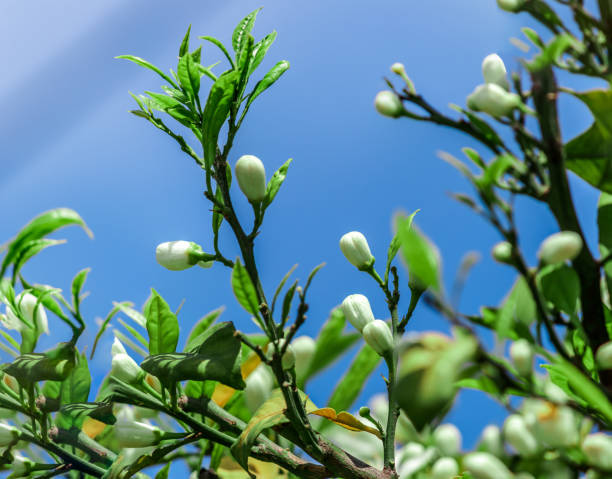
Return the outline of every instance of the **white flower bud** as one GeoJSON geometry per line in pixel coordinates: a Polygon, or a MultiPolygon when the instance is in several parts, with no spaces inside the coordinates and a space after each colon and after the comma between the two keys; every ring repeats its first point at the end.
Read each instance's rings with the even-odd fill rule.
{"type": "Polygon", "coordinates": [[[535,399],[530,401],[530,405],[524,414],[526,422],[533,433],[537,441],[548,445],[555,448],[564,448],[575,446],[579,441],[579,429],[578,418],[570,408],[565,406],[560,406],[543,400],[535,399]]]}
{"type": "Polygon", "coordinates": [[[18,429],[7,424],[3,422],[0,422],[0,447],[5,447],[14,442],[19,436],[19,431],[18,429]]]}
{"type": "Polygon", "coordinates": [[[158,263],[169,270],[178,271],[186,269],[202,261],[205,255],[201,247],[197,243],[181,240],[176,241],[165,242],[158,245],[156,249],[156,258],[158,263]]]}
{"type": "Polygon", "coordinates": [[[496,54],[491,54],[484,58],[482,65],[482,71],[485,83],[492,83],[497,85],[506,90],[509,90],[509,84],[507,78],[507,71],[503,60],[496,54]]]}
{"type": "Polygon", "coordinates": [[[507,264],[511,264],[513,259],[512,245],[508,241],[503,241],[498,243],[493,247],[492,251],[492,255],[495,260],[501,263],[507,264]]]}
{"type": "Polygon", "coordinates": [[[574,259],[581,251],[583,244],[581,237],[578,233],[571,231],[562,231],[549,236],[543,241],[538,252],[538,257],[544,264],[555,264],[574,259]]]}
{"type": "Polygon", "coordinates": [[[112,357],[113,357],[118,354],[128,354],[125,348],[119,339],[119,338],[115,337],[111,348],[111,353],[112,357]]]}
{"type": "Polygon", "coordinates": [[[374,321],[374,316],[370,306],[370,304],[366,296],[359,294],[353,294],[346,297],[343,301],[341,305],[342,310],[346,318],[358,331],[362,332],[365,325],[373,321],[374,321]]]}
{"type": "Polygon", "coordinates": [[[139,383],[144,379],[145,373],[140,367],[128,354],[118,353],[113,355],[112,359],[111,376],[112,376],[126,383],[131,384],[139,383]]]}
{"type": "Polygon", "coordinates": [[[467,97],[467,106],[474,111],[481,111],[495,117],[501,117],[509,115],[515,108],[519,108],[521,105],[520,97],[514,93],[508,92],[498,85],[493,83],[488,83],[477,86],[473,92],[467,97]]]}
{"type": "Polygon", "coordinates": [[[355,231],[344,234],[340,240],[340,248],[344,255],[350,263],[360,269],[369,268],[374,262],[374,258],[371,253],[368,243],[365,237],[362,233],[355,231]]]}
{"type": "Polygon", "coordinates": [[[582,450],[586,457],[589,464],[606,471],[612,471],[612,437],[604,433],[595,433],[587,436],[582,443],[582,450]]]}
{"type": "Polygon", "coordinates": [[[499,7],[503,10],[511,12],[516,12],[522,7],[526,0],[497,0],[497,3],[499,7]]]}
{"type": "Polygon", "coordinates": [[[375,98],[375,108],[381,115],[394,118],[401,116],[404,111],[404,108],[400,99],[393,91],[385,90],[378,93],[375,98]]]}
{"type": "Polygon", "coordinates": [[[402,450],[402,460],[407,460],[419,457],[425,452],[425,447],[421,444],[417,442],[410,442],[404,446],[402,450]]]}
{"type": "Polygon", "coordinates": [[[510,356],[514,365],[521,376],[526,377],[531,375],[533,366],[534,356],[534,352],[530,343],[526,339],[522,338],[512,343],[510,350],[510,356]]]}
{"type": "Polygon", "coordinates": [[[457,462],[454,458],[450,457],[442,457],[435,462],[432,468],[430,478],[433,479],[452,479],[459,474],[459,468],[457,462]]]}
{"type": "Polygon", "coordinates": [[[391,72],[395,73],[396,74],[401,75],[406,73],[405,68],[403,64],[399,62],[396,62],[392,64],[390,68],[391,72]]]}
{"type": "Polygon", "coordinates": [[[500,428],[495,425],[487,425],[483,430],[481,434],[480,441],[480,446],[483,450],[496,456],[501,457],[505,454],[503,442],[500,428]]]}
{"type": "Polygon", "coordinates": [[[266,193],[266,176],[264,166],[260,159],[252,155],[242,155],[236,163],[235,168],[235,173],[240,189],[250,202],[258,202],[264,200],[266,193]]]}
{"type": "Polygon", "coordinates": [[[512,474],[502,461],[493,455],[485,452],[473,452],[466,455],[463,460],[463,467],[473,475],[474,479],[512,479],[512,474]]]}
{"type": "Polygon", "coordinates": [[[310,366],[316,347],[314,339],[308,336],[300,336],[293,341],[292,345],[295,356],[295,367],[297,376],[301,377],[306,374],[310,366]]]}
{"type": "MultiPolygon", "coordinates": [[[[291,369],[295,364],[295,354],[292,345],[290,344],[283,355],[282,360],[282,366],[284,370],[291,369]]],[[[275,348],[272,343],[268,345],[267,353],[266,354],[267,358],[271,360],[275,352],[275,348]]],[[[285,339],[281,339],[278,346],[281,350],[283,348],[285,343],[285,339]]]]}
{"type": "Polygon", "coordinates": [[[381,320],[377,319],[367,323],[363,328],[362,333],[366,343],[381,356],[385,356],[393,350],[394,344],[392,333],[386,323],[381,320]]]}
{"type": "MultiPolygon", "coordinates": [[[[27,292],[23,292],[16,296],[15,301],[19,310],[23,316],[31,325],[35,325],[39,333],[44,332],[49,335],[48,321],[46,313],[42,303],[38,304],[38,298],[32,294],[27,292]]],[[[21,331],[25,326],[15,315],[11,309],[7,306],[6,313],[6,325],[8,329],[13,329],[21,331]]]]}
{"type": "Polygon", "coordinates": [[[122,420],[124,421],[117,421],[114,426],[115,437],[118,443],[120,448],[134,448],[145,447],[155,445],[160,442],[163,437],[163,431],[156,427],[144,422],[122,420]]]}
{"type": "Polygon", "coordinates": [[[246,404],[250,411],[255,412],[269,397],[274,386],[274,380],[270,372],[265,365],[260,365],[245,379],[246,385],[244,392],[244,396],[246,404]]]}
{"type": "Polygon", "coordinates": [[[25,457],[17,455],[14,455],[13,461],[11,464],[11,470],[13,474],[13,477],[20,477],[27,476],[34,467],[36,463],[25,457]]]}
{"type": "Polygon", "coordinates": [[[461,449],[462,439],[461,433],[455,425],[446,423],[448,424],[443,424],[436,428],[433,434],[433,439],[435,445],[443,455],[452,456],[459,454],[461,449]]]}
{"type": "Polygon", "coordinates": [[[536,438],[534,436],[529,430],[523,417],[517,414],[509,415],[504,424],[504,436],[506,440],[521,456],[529,457],[538,453],[538,446],[536,438]]]}
{"type": "Polygon", "coordinates": [[[609,341],[600,346],[597,350],[596,355],[596,359],[598,367],[603,370],[612,369],[612,341],[609,341]]]}

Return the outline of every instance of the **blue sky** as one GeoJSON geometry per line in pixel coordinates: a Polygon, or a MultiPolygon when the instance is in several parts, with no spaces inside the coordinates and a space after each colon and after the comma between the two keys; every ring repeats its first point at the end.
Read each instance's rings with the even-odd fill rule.
{"type": "MultiPolygon", "coordinates": [[[[129,53],[146,58],[164,70],[175,68],[178,45],[189,23],[195,35],[213,35],[228,43],[235,23],[251,10],[263,5],[254,30],[256,39],[276,28],[279,37],[260,68],[260,76],[278,60],[289,59],[292,67],[278,83],[256,101],[235,143],[230,162],[247,153],[259,156],[270,174],[289,158],[295,158],[286,181],[268,213],[256,249],[262,280],[269,296],[284,273],[298,262],[297,277],[305,279],[310,269],[324,260],[327,264],[311,288],[309,318],[302,331],[315,336],[330,310],[348,294],[359,292],[368,295],[378,317],[386,316],[385,300],[370,279],[356,271],[342,256],[337,243],[343,233],[358,229],[366,235],[374,254],[382,264],[390,238],[393,213],[421,208],[417,222],[443,252],[445,285],[449,285],[464,253],[473,249],[483,256],[466,285],[461,310],[474,313],[481,304],[497,304],[513,282],[511,272],[489,259],[490,248],[499,238],[486,223],[449,197],[448,192],[471,192],[468,184],[458,173],[435,156],[439,149],[461,156],[460,147],[475,145],[460,134],[430,125],[384,118],[374,112],[373,99],[394,61],[403,61],[419,92],[445,112],[449,103],[461,104],[481,79],[480,66],[483,56],[496,51],[513,70],[524,54],[509,42],[530,19],[498,11],[493,0],[458,2],[453,0],[356,2],[347,0],[299,2],[250,0],[219,2],[186,0],[174,5],[143,0],[92,2],[62,0],[55,2],[4,0],[0,6],[0,60],[4,72],[0,79],[0,202],[3,206],[0,241],[7,239],[35,214],[61,205],[76,209],[96,234],[93,241],[74,228],[55,235],[70,242],[36,257],[23,271],[26,279],[68,289],[72,276],[86,265],[93,268],[85,288],[91,292],[83,306],[91,327],[80,346],[91,347],[97,317],[103,317],[117,300],[130,300],[140,307],[154,286],[174,308],[186,300],[179,317],[184,335],[203,314],[225,304],[224,320],[233,320],[241,330],[253,330],[248,317],[236,303],[230,288],[229,270],[217,264],[210,270],[166,271],[154,262],[155,245],[174,239],[194,240],[210,251],[212,243],[209,205],[202,197],[202,174],[171,140],[144,121],[126,113],[134,104],[127,92],[159,91],[160,82],[152,73],[112,57],[129,53]]],[[[464,431],[466,443],[471,446],[486,423],[502,421],[503,411],[480,393],[464,392],[449,418],[464,431]]],[[[520,201],[517,206],[523,246],[532,262],[539,242],[556,228],[544,208],[520,201]]],[[[596,192],[579,181],[571,182],[586,233],[594,240],[596,192]]],[[[581,105],[565,99],[564,138],[571,138],[589,125],[589,115],[581,105]]],[[[343,362],[312,383],[309,393],[317,404],[323,404],[347,363],[343,362]]],[[[448,329],[444,321],[421,304],[409,330],[448,329]]],[[[106,335],[92,369],[99,379],[107,369],[111,334],[106,335]]],[[[357,407],[384,387],[379,375],[373,375],[357,407]]],[[[250,222],[250,208],[236,188],[236,205],[240,218],[250,222]]],[[[233,258],[238,251],[226,229],[221,240],[226,255],[233,258]]],[[[53,324],[54,337],[42,340],[47,347],[69,333],[59,324],[53,324]]],[[[213,47],[205,45],[203,55],[205,65],[221,59],[213,47]]]]}

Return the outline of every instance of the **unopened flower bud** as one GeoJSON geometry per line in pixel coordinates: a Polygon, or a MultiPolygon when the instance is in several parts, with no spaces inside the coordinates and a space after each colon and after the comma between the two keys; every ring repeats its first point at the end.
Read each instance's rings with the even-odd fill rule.
{"type": "Polygon", "coordinates": [[[390,68],[391,72],[392,72],[399,75],[405,74],[405,67],[402,63],[398,62],[396,62],[392,64],[390,68]]]}
{"type": "MultiPolygon", "coordinates": [[[[48,321],[45,309],[36,296],[28,292],[23,292],[16,296],[15,301],[19,310],[25,319],[30,325],[35,326],[40,335],[43,332],[49,335],[48,321]]],[[[15,329],[21,331],[25,326],[12,310],[11,308],[7,307],[6,312],[6,318],[5,323],[9,329],[15,329]]]]}
{"type": "MultiPolygon", "coordinates": [[[[282,359],[282,366],[284,370],[291,369],[295,364],[295,354],[293,348],[291,344],[289,344],[284,353],[282,359]]],[[[267,357],[271,360],[274,354],[276,349],[273,344],[269,344],[267,351],[267,357]]],[[[284,339],[281,339],[278,344],[278,348],[281,349],[284,347],[285,341],[284,339]]]]}
{"type": "Polygon", "coordinates": [[[120,448],[137,448],[151,446],[155,445],[163,439],[163,431],[156,427],[143,422],[123,420],[115,423],[114,428],[115,436],[120,448]]]}
{"type": "Polygon", "coordinates": [[[495,117],[501,117],[509,115],[515,109],[521,107],[522,102],[518,95],[507,91],[498,85],[493,83],[487,83],[479,86],[467,97],[467,106],[474,111],[481,111],[495,117]]]}
{"type": "Polygon", "coordinates": [[[359,410],[359,415],[366,418],[370,416],[371,414],[370,408],[366,406],[362,406],[359,410]]]}
{"type": "Polygon", "coordinates": [[[36,463],[25,457],[17,455],[14,455],[13,460],[11,464],[11,470],[13,474],[13,477],[21,477],[26,476],[33,470],[36,465],[36,463]]]}
{"type": "Polygon", "coordinates": [[[562,231],[549,236],[543,241],[538,252],[538,257],[544,264],[555,264],[574,259],[580,252],[583,245],[583,241],[578,233],[571,231],[562,231]]]}
{"type": "Polygon", "coordinates": [[[370,304],[366,296],[359,294],[353,294],[346,297],[342,303],[341,307],[346,319],[361,333],[366,325],[374,320],[374,316],[370,306],[370,304]]]}
{"type": "Polygon", "coordinates": [[[499,86],[505,90],[509,90],[509,84],[507,78],[507,71],[503,60],[496,54],[491,54],[484,58],[482,65],[482,71],[485,83],[492,83],[499,86]]]}
{"type": "Polygon", "coordinates": [[[156,249],[156,258],[158,263],[169,270],[176,271],[184,270],[196,264],[205,263],[210,263],[211,255],[204,253],[201,247],[197,243],[182,240],[160,243],[156,249]]]}
{"type": "Polygon", "coordinates": [[[481,434],[480,441],[480,448],[486,452],[490,453],[501,458],[504,454],[504,447],[500,428],[495,425],[487,425],[483,430],[481,434]]]}
{"type": "Polygon", "coordinates": [[[119,338],[115,337],[113,343],[111,347],[111,355],[114,356],[118,354],[128,354],[125,348],[119,339],[119,338]]]}
{"type": "Polygon", "coordinates": [[[452,479],[459,474],[459,468],[457,462],[454,458],[450,457],[442,457],[435,462],[432,468],[430,478],[433,479],[452,479]]]}
{"type": "Polygon", "coordinates": [[[612,437],[602,432],[588,435],[582,442],[582,450],[587,459],[587,462],[591,465],[606,471],[612,471],[612,437]]]}
{"type": "Polygon", "coordinates": [[[566,448],[574,446],[579,442],[579,428],[578,419],[573,410],[566,406],[556,404],[546,401],[538,399],[533,399],[529,401],[529,406],[524,413],[525,420],[538,442],[542,443],[555,448],[566,448]]]}
{"type": "Polygon", "coordinates": [[[504,424],[504,436],[507,442],[522,456],[528,457],[533,456],[538,453],[539,448],[535,437],[529,430],[523,417],[517,414],[509,415],[504,424]]]}
{"type": "Polygon", "coordinates": [[[368,243],[365,237],[362,233],[355,231],[344,234],[340,240],[340,249],[349,262],[359,269],[364,269],[369,267],[373,264],[375,260],[371,253],[368,243]]]}
{"type": "Polygon", "coordinates": [[[308,336],[300,336],[292,342],[293,351],[295,356],[295,367],[297,376],[300,377],[307,373],[313,358],[316,347],[314,339],[308,336]]]}
{"type": "Polygon", "coordinates": [[[128,384],[135,384],[141,382],[145,376],[145,372],[140,367],[128,354],[118,353],[112,356],[111,376],[112,376],[128,384]]]}
{"type": "Polygon", "coordinates": [[[434,443],[442,454],[448,456],[453,456],[459,453],[461,449],[462,437],[460,432],[456,426],[452,424],[442,424],[436,428],[433,434],[434,443]]]}
{"type": "Polygon", "coordinates": [[[511,12],[516,12],[522,7],[526,0],[497,0],[497,3],[499,7],[503,10],[511,12]]]}
{"type": "Polygon", "coordinates": [[[396,118],[402,115],[404,108],[400,99],[393,91],[385,90],[378,93],[375,98],[375,108],[381,115],[396,118]]]}
{"type": "Polygon", "coordinates": [[[498,243],[493,247],[492,251],[492,255],[495,260],[501,263],[510,264],[513,262],[513,255],[512,246],[508,241],[503,241],[498,243]]]}
{"type": "Polygon", "coordinates": [[[9,445],[17,440],[19,436],[19,431],[18,429],[7,424],[3,422],[0,422],[0,447],[5,447],[9,445]]]}
{"type": "Polygon", "coordinates": [[[274,386],[274,380],[268,368],[264,365],[260,365],[245,379],[246,385],[244,392],[245,403],[251,412],[255,412],[269,397],[274,386]]]}
{"type": "Polygon", "coordinates": [[[466,455],[463,460],[463,467],[473,475],[474,479],[512,479],[512,474],[510,471],[502,461],[493,455],[485,452],[473,452],[466,455]]]}
{"type": "Polygon", "coordinates": [[[261,202],[265,197],[266,193],[266,176],[264,166],[260,159],[252,155],[242,155],[236,163],[235,168],[235,173],[240,189],[250,202],[261,202]]]}
{"type": "Polygon", "coordinates": [[[382,320],[377,319],[367,323],[363,328],[362,333],[366,343],[381,356],[385,356],[393,350],[394,344],[392,333],[386,323],[382,320]]]}
{"type": "Polygon", "coordinates": [[[417,442],[410,442],[406,444],[402,450],[402,459],[407,460],[415,458],[422,456],[425,451],[425,447],[421,444],[417,442]]]}
{"type": "Polygon", "coordinates": [[[509,351],[511,359],[519,374],[524,377],[531,375],[533,366],[534,356],[534,352],[530,343],[526,339],[522,338],[512,343],[509,351]]]}
{"type": "Polygon", "coordinates": [[[609,341],[600,346],[597,350],[596,355],[596,360],[599,368],[603,370],[612,369],[612,341],[609,341]]]}

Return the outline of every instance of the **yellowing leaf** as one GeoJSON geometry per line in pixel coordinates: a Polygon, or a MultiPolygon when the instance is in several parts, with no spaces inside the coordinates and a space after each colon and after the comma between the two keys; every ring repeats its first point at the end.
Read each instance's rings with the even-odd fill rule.
{"type": "MultiPolygon", "coordinates": [[[[287,475],[287,472],[274,463],[270,463],[251,458],[249,465],[249,471],[259,479],[286,479],[287,475]]],[[[216,472],[221,479],[249,479],[249,475],[238,463],[228,456],[225,456],[221,461],[220,465],[216,472]]]]}
{"type": "Polygon", "coordinates": [[[102,432],[106,428],[106,424],[90,417],[86,417],[83,422],[82,427],[82,431],[88,436],[93,439],[102,432]]]}
{"type": "Polygon", "coordinates": [[[356,431],[364,431],[381,438],[380,432],[375,428],[366,425],[349,413],[344,411],[337,413],[333,408],[325,407],[308,412],[311,414],[323,417],[349,430],[356,431]]]}

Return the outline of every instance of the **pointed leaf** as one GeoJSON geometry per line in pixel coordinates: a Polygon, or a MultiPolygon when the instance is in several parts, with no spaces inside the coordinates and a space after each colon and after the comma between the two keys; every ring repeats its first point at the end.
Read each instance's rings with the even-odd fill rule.
{"type": "Polygon", "coordinates": [[[248,272],[245,267],[241,263],[239,257],[235,262],[231,277],[231,283],[234,294],[240,305],[248,312],[256,317],[259,315],[259,303],[257,294],[248,272]]]}
{"type": "Polygon", "coordinates": [[[150,354],[172,353],[175,352],[178,341],[179,331],[179,327],[177,318],[163,298],[153,289],[151,295],[145,306],[144,313],[147,321],[146,326],[149,337],[149,348],[150,354]]]}
{"type": "Polygon", "coordinates": [[[257,13],[262,9],[259,8],[249,14],[244,18],[240,22],[235,29],[232,36],[232,44],[233,48],[236,53],[236,58],[238,58],[240,53],[244,47],[246,41],[246,37],[249,35],[253,28],[257,13]]]}
{"type": "Polygon", "coordinates": [[[266,190],[266,194],[264,199],[262,207],[264,210],[271,204],[278,192],[286,177],[287,171],[293,159],[290,158],[276,171],[268,183],[266,190]]]}
{"type": "Polygon", "coordinates": [[[249,96],[247,101],[246,108],[248,108],[257,97],[276,82],[289,68],[290,66],[289,62],[285,60],[279,62],[265,75],[263,79],[258,82],[252,92],[249,96]]]}
{"type": "Polygon", "coordinates": [[[158,68],[147,61],[139,57],[131,55],[121,55],[114,58],[119,59],[125,59],[133,62],[141,66],[151,70],[157,73],[161,77],[174,87],[178,89],[178,85],[166,74],[164,73],[158,68]]]}

